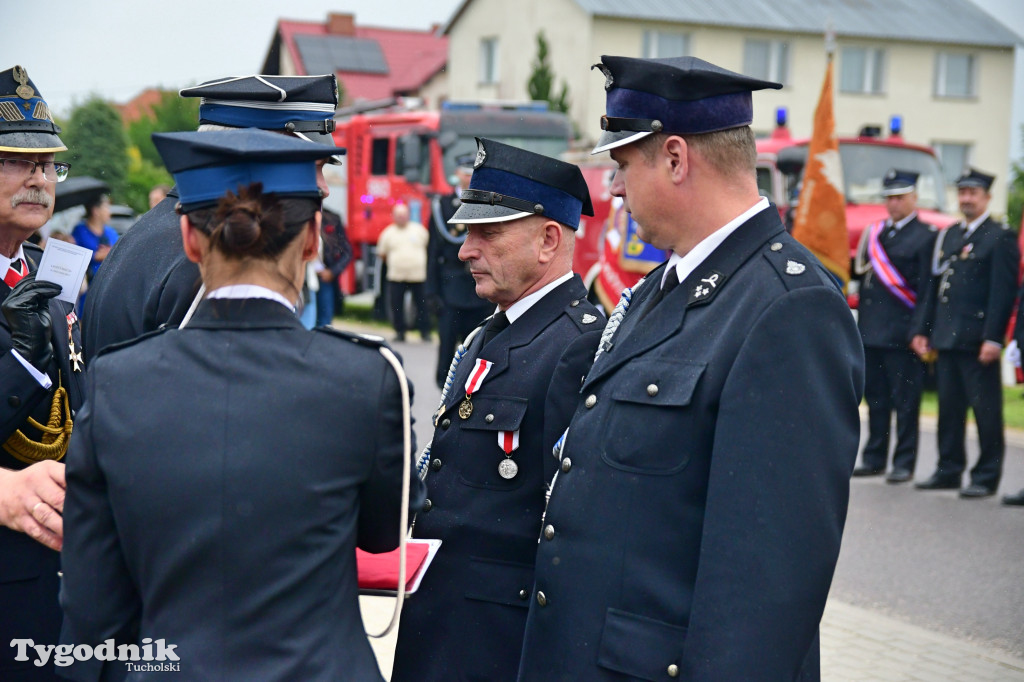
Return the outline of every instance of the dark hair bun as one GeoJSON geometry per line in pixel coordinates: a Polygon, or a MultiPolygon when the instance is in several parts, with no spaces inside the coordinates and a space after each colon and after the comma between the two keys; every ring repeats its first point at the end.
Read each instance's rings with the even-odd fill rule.
{"type": "Polygon", "coordinates": [[[231,211],[224,219],[221,235],[222,243],[225,250],[230,253],[237,252],[244,252],[259,240],[261,232],[259,209],[258,204],[256,211],[252,211],[249,206],[240,206],[231,211]]]}

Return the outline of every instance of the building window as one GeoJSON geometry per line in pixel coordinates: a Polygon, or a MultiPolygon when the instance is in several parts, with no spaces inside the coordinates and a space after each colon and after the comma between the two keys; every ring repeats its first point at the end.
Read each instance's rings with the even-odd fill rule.
{"type": "Polygon", "coordinates": [[[840,92],[850,93],[879,94],[884,93],[884,80],[885,54],[884,49],[855,47],[846,47],[841,49],[840,60],[840,92]]]}
{"type": "Polygon", "coordinates": [[[657,31],[644,31],[642,51],[645,58],[661,58],[685,56],[689,55],[689,35],[684,33],[657,31]]]}
{"type": "Polygon", "coordinates": [[[953,185],[969,164],[970,158],[970,145],[955,143],[941,143],[935,142],[933,147],[941,163],[945,180],[948,185],[953,185]]]}
{"type": "Polygon", "coordinates": [[[481,38],[480,45],[479,60],[480,70],[479,75],[481,84],[497,84],[499,76],[499,59],[498,50],[499,42],[497,37],[481,38]]]}
{"type": "Polygon", "coordinates": [[[743,73],[752,77],[786,84],[788,79],[789,46],[788,42],[776,40],[746,39],[744,47],[744,64],[743,73]]]}
{"type": "Polygon", "coordinates": [[[935,95],[942,97],[973,97],[975,93],[975,57],[971,54],[938,52],[936,56],[935,77],[935,95]]]}

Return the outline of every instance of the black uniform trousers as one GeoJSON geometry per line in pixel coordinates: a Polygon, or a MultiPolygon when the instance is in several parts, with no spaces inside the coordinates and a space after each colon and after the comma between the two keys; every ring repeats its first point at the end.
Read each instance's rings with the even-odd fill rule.
{"type": "Polygon", "coordinates": [[[884,469],[887,464],[892,412],[896,412],[896,445],[893,457],[893,469],[904,469],[914,472],[918,445],[918,422],[924,373],[924,364],[910,349],[865,347],[865,396],[869,413],[869,438],[862,454],[862,465],[875,469],[884,469]]]}
{"type": "Polygon", "coordinates": [[[999,361],[984,366],[978,361],[976,351],[941,350],[937,364],[937,376],[939,399],[938,440],[940,453],[937,472],[940,476],[959,477],[966,467],[967,458],[965,444],[967,407],[971,407],[976,421],[980,445],[980,457],[971,471],[971,483],[984,486],[993,490],[997,488],[1000,480],[1005,446],[1003,429],[1002,392],[999,361]]]}
{"type": "Polygon", "coordinates": [[[392,323],[398,339],[403,341],[407,328],[404,303],[406,291],[410,292],[416,311],[416,325],[423,339],[427,340],[430,336],[430,320],[426,308],[424,282],[413,282],[389,281],[388,285],[390,306],[392,315],[392,323]]]}

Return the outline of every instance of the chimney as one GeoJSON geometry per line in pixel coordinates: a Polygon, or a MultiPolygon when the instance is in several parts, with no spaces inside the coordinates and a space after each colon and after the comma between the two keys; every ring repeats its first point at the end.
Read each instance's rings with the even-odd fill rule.
{"type": "Polygon", "coordinates": [[[355,36],[356,31],[355,26],[354,14],[348,13],[329,13],[327,24],[327,33],[331,35],[348,36],[355,36]]]}

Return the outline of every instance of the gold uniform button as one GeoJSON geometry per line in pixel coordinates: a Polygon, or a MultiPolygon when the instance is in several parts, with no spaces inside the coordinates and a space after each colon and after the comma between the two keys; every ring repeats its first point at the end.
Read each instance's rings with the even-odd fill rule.
{"type": "Polygon", "coordinates": [[[649,396],[653,397],[657,395],[659,391],[659,387],[654,383],[648,385],[646,389],[649,396]]]}
{"type": "Polygon", "coordinates": [[[678,677],[679,673],[679,667],[675,664],[670,664],[667,669],[667,673],[670,677],[674,678],[678,677]]]}
{"type": "Polygon", "coordinates": [[[592,394],[586,398],[585,403],[586,408],[591,408],[595,406],[597,402],[597,398],[596,395],[592,394]]]}
{"type": "Polygon", "coordinates": [[[561,464],[561,471],[564,473],[568,473],[572,467],[572,463],[570,458],[567,457],[562,459],[561,464]]]}
{"type": "Polygon", "coordinates": [[[539,606],[543,607],[547,605],[547,600],[546,596],[542,591],[538,591],[536,597],[537,602],[539,606]]]}
{"type": "Polygon", "coordinates": [[[545,539],[550,540],[554,538],[555,534],[555,530],[553,526],[549,524],[545,526],[543,533],[545,539]]]}

